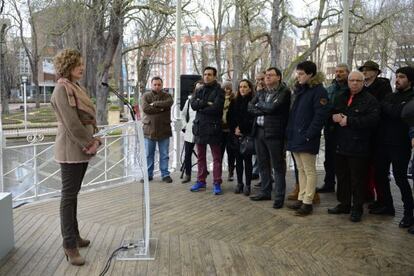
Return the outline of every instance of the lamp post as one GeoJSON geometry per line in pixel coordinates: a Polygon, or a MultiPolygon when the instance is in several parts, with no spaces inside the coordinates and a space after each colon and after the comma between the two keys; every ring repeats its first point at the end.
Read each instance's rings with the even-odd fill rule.
{"type": "Polygon", "coordinates": [[[129,79],[128,82],[128,95],[127,99],[128,97],[128,102],[130,102],[131,95],[131,91],[135,83],[135,80],[133,79],[129,79]]]}
{"type": "Polygon", "coordinates": [[[27,129],[27,101],[26,86],[28,78],[26,75],[22,75],[21,78],[22,83],[23,87],[23,91],[24,107],[24,125],[26,131],[27,129]]]}

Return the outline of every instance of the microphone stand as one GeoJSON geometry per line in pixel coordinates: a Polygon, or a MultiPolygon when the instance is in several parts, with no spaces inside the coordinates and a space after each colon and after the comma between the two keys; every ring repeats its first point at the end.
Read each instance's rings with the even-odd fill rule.
{"type": "Polygon", "coordinates": [[[101,85],[108,88],[110,92],[111,92],[117,96],[123,103],[125,105],[126,105],[129,110],[132,117],[132,120],[135,121],[136,119],[136,115],[135,111],[134,111],[132,106],[128,100],[122,95],[117,91],[106,83],[105,82],[101,82],[101,85]]]}

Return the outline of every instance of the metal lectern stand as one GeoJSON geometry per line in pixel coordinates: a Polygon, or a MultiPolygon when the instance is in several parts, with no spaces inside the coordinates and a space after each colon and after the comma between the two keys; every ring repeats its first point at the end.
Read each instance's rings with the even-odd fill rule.
{"type": "MultiPolygon", "coordinates": [[[[110,91],[117,95],[128,107],[130,109],[133,121],[112,127],[105,128],[95,135],[100,136],[106,135],[114,130],[119,129],[132,130],[131,136],[134,142],[133,151],[134,168],[136,171],[140,171],[139,167],[140,165],[144,180],[143,187],[143,208],[145,208],[143,234],[143,238],[136,240],[124,240],[121,245],[127,247],[127,249],[118,252],[117,256],[117,260],[154,260],[157,246],[158,239],[150,238],[150,197],[148,175],[143,130],[141,121],[136,120],[135,115],[131,106],[128,101],[111,88],[110,91]]],[[[140,180],[137,173],[135,173],[132,181],[134,185],[141,185],[140,180]]]]}

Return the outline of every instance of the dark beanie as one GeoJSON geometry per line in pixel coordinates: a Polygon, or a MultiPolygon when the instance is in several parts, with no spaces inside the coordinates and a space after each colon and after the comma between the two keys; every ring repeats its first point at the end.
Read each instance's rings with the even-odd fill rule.
{"type": "Polygon", "coordinates": [[[305,61],[300,63],[296,66],[296,70],[303,70],[307,75],[312,74],[312,76],[314,76],[316,75],[317,67],[315,63],[311,61],[305,61]]]}
{"type": "Polygon", "coordinates": [[[409,66],[405,66],[407,67],[402,67],[398,69],[397,68],[396,74],[400,73],[406,75],[408,80],[410,81],[412,85],[410,86],[414,86],[414,68],[409,66]]]}

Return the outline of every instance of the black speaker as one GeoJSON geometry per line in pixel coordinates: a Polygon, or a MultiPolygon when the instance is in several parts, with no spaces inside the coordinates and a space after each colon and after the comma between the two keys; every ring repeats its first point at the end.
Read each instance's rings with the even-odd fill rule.
{"type": "Polygon", "coordinates": [[[181,87],[180,92],[181,90],[180,97],[180,109],[182,110],[189,95],[192,93],[195,86],[195,84],[197,81],[202,79],[200,75],[181,75],[180,78],[181,87]]]}

